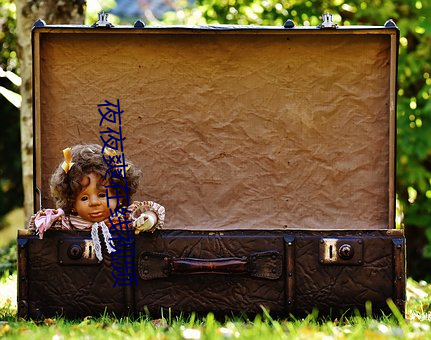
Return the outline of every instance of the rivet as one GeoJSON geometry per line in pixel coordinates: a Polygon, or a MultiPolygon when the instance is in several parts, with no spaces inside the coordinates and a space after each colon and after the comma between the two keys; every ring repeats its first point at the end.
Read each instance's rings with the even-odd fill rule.
{"type": "Polygon", "coordinates": [[[293,273],[289,272],[288,275],[290,277],[294,276],[293,275],[293,273]]]}
{"type": "Polygon", "coordinates": [[[359,240],[358,243],[361,244],[364,242],[361,240],[359,240]]]}
{"type": "Polygon", "coordinates": [[[144,260],[148,260],[148,256],[144,256],[144,260]]]}
{"type": "Polygon", "coordinates": [[[61,264],[64,262],[61,260],[58,262],[61,264]]]}
{"type": "Polygon", "coordinates": [[[358,264],[362,264],[362,260],[358,260],[358,264]]]}
{"type": "Polygon", "coordinates": [[[323,244],[324,242],[324,240],[320,240],[320,243],[323,244]]]}
{"type": "Polygon", "coordinates": [[[272,255],[271,257],[274,261],[276,259],[276,255],[272,255]]]}
{"type": "Polygon", "coordinates": [[[272,270],[272,273],[276,273],[277,271],[274,267],[272,270]]]}
{"type": "Polygon", "coordinates": [[[292,242],[290,242],[289,241],[288,246],[292,246],[292,242]]]}
{"type": "Polygon", "coordinates": [[[401,245],[397,245],[397,248],[400,249],[401,247],[401,245]]]}
{"type": "Polygon", "coordinates": [[[320,263],[323,263],[325,261],[322,259],[321,258],[320,263]]]}
{"type": "Polygon", "coordinates": [[[148,270],[144,270],[144,273],[145,275],[149,273],[149,271],[148,270]]]}

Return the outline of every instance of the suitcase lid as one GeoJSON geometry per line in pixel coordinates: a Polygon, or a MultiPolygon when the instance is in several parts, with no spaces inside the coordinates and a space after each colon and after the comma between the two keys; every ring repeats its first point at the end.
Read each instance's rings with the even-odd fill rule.
{"type": "Polygon", "coordinates": [[[132,200],[154,200],[166,206],[166,228],[206,230],[242,229],[377,229],[394,228],[395,204],[394,176],[395,168],[395,126],[398,29],[393,25],[378,27],[298,28],[239,26],[90,28],[86,26],[57,26],[38,25],[33,30],[35,185],[41,189],[43,207],[54,207],[49,192],[49,179],[54,169],[62,159],[62,149],[80,143],[101,143],[98,104],[119,100],[121,107],[124,154],[144,171],[140,187],[132,200]]]}

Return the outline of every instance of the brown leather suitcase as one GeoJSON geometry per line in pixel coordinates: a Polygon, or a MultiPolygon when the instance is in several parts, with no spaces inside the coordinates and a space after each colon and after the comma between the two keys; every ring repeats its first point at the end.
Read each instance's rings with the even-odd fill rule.
{"type": "Polygon", "coordinates": [[[100,143],[98,105],[107,101],[120,100],[125,152],[145,173],[135,199],[157,201],[166,207],[165,229],[137,235],[125,251],[124,264],[129,263],[131,284],[120,285],[114,277],[111,259],[105,251],[102,262],[94,256],[90,232],[48,230],[42,241],[29,230],[20,230],[18,234],[18,315],[35,318],[60,314],[71,318],[111,312],[118,314],[157,313],[168,308],[173,312],[257,313],[264,307],[273,313],[283,315],[309,313],[315,306],[323,315],[355,310],[364,311],[366,302],[371,300],[373,311],[388,311],[386,300],[391,298],[402,312],[405,302],[405,240],[403,231],[395,228],[395,148],[398,29],[392,21],[378,27],[349,26],[338,27],[327,20],[319,27],[296,27],[289,22],[283,27],[229,26],[167,27],[146,27],[139,21],[132,27],[113,27],[102,20],[95,26],[49,26],[38,20],[33,30],[34,118],[36,211],[43,207],[54,207],[49,193],[49,179],[63,148],[80,143],[100,143]]]}

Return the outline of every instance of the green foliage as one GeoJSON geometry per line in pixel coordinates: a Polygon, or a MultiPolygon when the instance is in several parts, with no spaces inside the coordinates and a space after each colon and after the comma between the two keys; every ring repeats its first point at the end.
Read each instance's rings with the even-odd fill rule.
{"type": "Polygon", "coordinates": [[[341,25],[382,25],[390,18],[394,19],[400,30],[400,46],[398,80],[397,143],[397,177],[396,188],[401,209],[404,213],[408,237],[410,229],[412,237],[409,260],[411,270],[410,274],[416,277],[431,279],[430,273],[420,269],[421,264],[417,262],[424,258],[431,258],[431,85],[431,2],[424,0],[314,0],[198,0],[192,9],[185,9],[179,16],[171,13],[166,16],[166,20],[173,23],[199,24],[208,23],[236,24],[281,25],[289,18],[300,26],[315,26],[321,22],[320,15],[326,12],[334,13],[334,21],[341,25]]]}
{"type": "Polygon", "coordinates": [[[16,240],[12,240],[8,245],[1,248],[0,249],[0,278],[10,273],[16,272],[17,268],[17,253],[16,240]]]}
{"type": "MultiPolygon", "coordinates": [[[[227,317],[223,320],[217,319],[211,313],[204,317],[198,317],[194,314],[174,317],[164,317],[160,319],[153,319],[145,314],[137,318],[117,317],[105,314],[98,317],[87,317],[82,320],[67,320],[61,317],[49,318],[38,320],[26,320],[18,319],[15,315],[16,309],[10,297],[3,297],[4,302],[0,304],[0,336],[15,338],[30,337],[39,339],[55,338],[80,339],[84,338],[99,339],[139,339],[254,339],[375,339],[429,339],[430,323],[430,313],[424,310],[416,312],[417,299],[424,301],[429,300],[422,297],[430,293],[430,286],[419,284],[410,279],[408,286],[415,300],[412,305],[407,305],[409,320],[399,319],[393,316],[382,316],[377,318],[356,316],[350,317],[343,317],[338,320],[324,319],[317,319],[314,312],[302,319],[296,319],[292,317],[286,319],[274,318],[265,310],[260,314],[251,318],[245,317],[227,317]],[[414,307],[414,311],[410,311],[410,307],[414,307]]],[[[12,292],[7,286],[16,283],[16,276],[4,283],[0,282],[0,289],[12,292]]]]}
{"type": "Polygon", "coordinates": [[[405,212],[405,223],[407,227],[416,226],[424,229],[423,233],[428,241],[423,250],[424,257],[431,258],[431,123],[431,21],[431,5],[429,1],[417,2],[412,1],[409,8],[404,7],[403,15],[398,24],[402,33],[399,65],[398,127],[397,190],[405,212]]]}
{"type": "MultiPolygon", "coordinates": [[[[1,116],[0,133],[1,142],[0,143],[0,175],[0,218],[13,208],[22,205],[23,190],[22,189],[21,169],[20,122],[20,113],[18,108],[13,105],[4,96],[0,95],[0,112],[1,116]]],[[[13,74],[19,72],[17,55],[16,24],[15,5],[12,0],[0,0],[0,66],[3,71],[2,74],[10,75],[0,77],[0,87],[15,93],[19,92],[19,88],[10,79],[13,74]]]]}

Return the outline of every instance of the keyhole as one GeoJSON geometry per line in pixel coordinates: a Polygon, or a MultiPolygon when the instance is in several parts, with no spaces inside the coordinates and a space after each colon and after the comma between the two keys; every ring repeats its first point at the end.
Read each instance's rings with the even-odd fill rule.
{"type": "Polygon", "coordinates": [[[330,245],[329,250],[329,258],[333,259],[332,258],[333,256],[333,247],[334,246],[330,245]]]}
{"type": "Polygon", "coordinates": [[[69,248],[67,252],[68,252],[68,255],[70,258],[75,260],[80,258],[82,255],[83,251],[80,245],[78,244],[72,244],[69,248]]]}
{"type": "Polygon", "coordinates": [[[342,259],[347,260],[352,258],[354,254],[354,250],[351,245],[347,244],[343,244],[339,249],[338,253],[342,259]]]}

